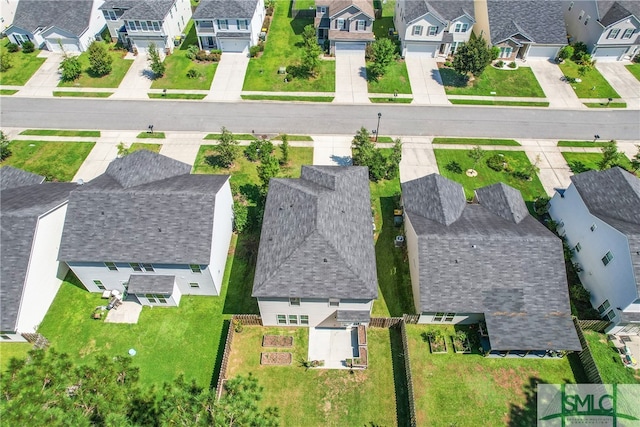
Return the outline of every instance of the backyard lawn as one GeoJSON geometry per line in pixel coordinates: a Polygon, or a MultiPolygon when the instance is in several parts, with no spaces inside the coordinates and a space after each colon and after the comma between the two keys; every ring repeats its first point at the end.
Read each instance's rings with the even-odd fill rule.
{"type": "MultiPolygon", "coordinates": [[[[407,71],[406,64],[403,60],[398,60],[391,64],[384,75],[377,80],[370,78],[368,80],[368,93],[393,93],[396,91],[400,94],[410,94],[412,93],[407,71]]],[[[367,63],[368,68],[372,63],[367,63]]]]}
{"type": "Polygon", "coordinates": [[[365,370],[356,370],[352,373],[347,370],[305,369],[300,363],[308,358],[308,328],[265,328],[254,326],[245,326],[242,333],[235,334],[229,360],[228,378],[251,373],[258,379],[260,386],[264,388],[263,399],[257,404],[261,407],[274,406],[278,407],[282,426],[383,426],[406,425],[406,413],[396,415],[396,403],[393,396],[395,376],[391,348],[392,339],[388,329],[368,329],[369,367],[365,370]],[[262,348],[261,341],[264,334],[294,335],[293,348],[276,349],[293,353],[293,363],[287,366],[265,366],[260,364],[260,352],[276,350],[262,348]]]}
{"type": "Polygon", "coordinates": [[[300,46],[302,42],[302,33],[304,26],[313,24],[313,18],[302,18],[292,19],[289,15],[289,10],[291,6],[291,1],[277,1],[275,5],[273,18],[267,38],[262,56],[250,60],[246,73],[243,91],[276,91],[317,92],[333,92],[335,88],[335,61],[321,61],[318,72],[316,77],[308,79],[302,78],[297,78],[287,75],[288,83],[285,83],[285,75],[278,73],[279,68],[299,64],[302,52],[300,46]]]}
{"type": "Polygon", "coordinates": [[[434,149],[436,159],[440,174],[463,185],[467,199],[472,199],[475,189],[501,182],[520,190],[525,201],[529,205],[538,197],[546,194],[538,177],[534,175],[531,181],[524,180],[517,178],[511,173],[504,171],[498,172],[488,167],[486,161],[491,155],[500,154],[504,156],[504,161],[515,171],[523,171],[531,164],[525,153],[521,151],[486,151],[484,156],[474,167],[474,162],[468,155],[469,150],[434,149]],[[455,160],[461,167],[463,173],[457,173],[447,170],[446,166],[455,160]],[[471,168],[475,169],[479,174],[475,177],[468,177],[464,171],[471,168]]]}
{"type": "Polygon", "coordinates": [[[7,369],[10,359],[14,357],[21,359],[26,357],[28,351],[33,348],[33,343],[22,343],[0,342],[0,372],[3,372],[7,369]]]}
{"type": "Polygon", "coordinates": [[[382,0],[374,0],[374,8],[378,9],[382,8],[382,14],[380,18],[376,18],[373,25],[373,31],[376,39],[385,38],[390,38],[389,29],[395,27],[393,20],[395,4],[397,2],[394,0],[387,0],[383,3],[382,0]]]}
{"type": "Polygon", "coordinates": [[[467,78],[459,74],[451,68],[440,68],[440,74],[442,78],[446,93],[450,95],[502,96],[517,97],[544,97],[545,95],[533,73],[529,67],[523,67],[513,70],[499,70],[492,66],[488,66],[481,75],[474,80],[471,84],[467,84],[467,78]]]}
{"type": "Polygon", "coordinates": [[[4,54],[6,51],[11,59],[12,67],[5,71],[0,73],[0,85],[12,85],[21,86],[25,84],[45,61],[47,58],[38,58],[37,56],[40,52],[40,50],[35,50],[34,52],[26,54],[21,51],[10,53],[7,52],[6,45],[10,42],[8,38],[1,43],[0,44],[0,53],[4,54]]]}
{"type": "MultiPolygon", "coordinates": [[[[578,173],[590,170],[599,170],[598,163],[602,157],[602,154],[598,153],[583,153],[563,152],[562,154],[573,173],[578,173]]],[[[622,155],[620,164],[624,168],[628,170],[631,168],[630,161],[626,156],[622,155]]]]}
{"type": "Polygon", "coordinates": [[[10,142],[9,147],[12,153],[12,155],[0,163],[3,165],[9,165],[44,176],[49,180],[58,181],[71,181],[76,173],[95,144],[94,142],[62,142],[40,141],[17,140],[10,142]]]}
{"type": "Polygon", "coordinates": [[[612,88],[606,80],[594,66],[583,75],[579,75],[578,70],[580,66],[571,60],[567,60],[559,65],[565,76],[582,79],[580,83],[571,83],[572,87],[579,98],[620,98],[619,94],[612,88]]]}
{"type": "Polygon", "coordinates": [[[626,368],[621,361],[620,354],[613,344],[607,340],[607,335],[593,331],[585,330],[584,334],[601,376],[604,384],[640,384],[640,374],[634,374],[634,369],[626,368]]]}
{"type": "Polygon", "coordinates": [[[155,153],[159,153],[162,147],[162,144],[146,143],[137,143],[137,142],[130,145],[129,149],[129,153],[131,153],[140,150],[146,150],[151,151],[155,153]]]}
{"type": "Polygon", "coordinates": [[[640,63],[636,63],[634,64],[626,65],[626,67],[640,82],[640,63]]]}
{"type": "MultiPolygon", "coordinates": [[[[548,360],[512,358],[486,358],[478,354],[454,354],[449,346],[447,354],[430,354],[429,345],[423,338],[423,333],[435,327],[422,325],[406,325],[417,418],[417,425],[422,426],[496,426],[501,425],[529,427],[536,424],[536,387],[539,382],[552,384],[585,382],[581,368],[577,368],[576,375],[572,370],[572,363],[566,358],[548,360]]],[[[446,336],[455,334],[453,326],[440,327],[446,336]]]]}
{"type": "Polygon", "coordinates": [[[486,139],[464,138],[449,138],[435,137],[432,142],[434,144],[442,144],[465,145],[470,145],[474,146],[478,145],[482,146],[486,145],[495,146],[521,146],[517,141],[510,139],[486,139]]]}
{"type": "Polygon", "coordinates": [[[59,82],[58,87],[83,87],[106,88],[117,88],[134,61],[123,58],[127,54],[127,50],[118,50],[114,49],[114,45],[105,43],[113,60],[111,73],[104,76],[98,76],[88,70],[89,66],[88,53],[84,52],[78,56],[83,71],[78,79],[73,81],[59,82]]]}

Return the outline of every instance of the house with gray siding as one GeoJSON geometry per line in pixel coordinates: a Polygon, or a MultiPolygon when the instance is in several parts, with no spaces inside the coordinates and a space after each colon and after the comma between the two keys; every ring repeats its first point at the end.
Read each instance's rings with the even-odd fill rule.
{"type": "Polygon", "coordinates": [[[378,297],[378,288],[373,235],[368,171],[367,167],[303,166],[300,179],[271,178],[266,202],[252,295],[257,299],[263,324],[267,326],[281,325],[311,327],[347,327],[359,324],[368,325],[373,302],[378,297]]]}
{"type": "Polygon", "coordinates": [[[420,314],[419,323],[442,324],[486,324],[487,339],[485,349],[491,355],[501,356],[534,354],[543,357],[548,350],[581,350],[571,316],[567,282],[561,240],[530,215],[519,191],[501,183],[478,189],[473,202],[467,203],[462,185],[436,174],[432,174],[402,184],[402,197],[405,214],[405,228],[412,286],[416,311],[420,314]]]}
{"type": "Polygon", "coordinates": [[[5,165],[0,170],[0,220],[1,224],[0,245],[0,342],[25,342],[22,333],[34,333],[46,314],[54,298],[67,271],[67,266],[58,261],[56,256],[60,243],[69,194],[77,185],[73,183],[58,183],[44,182],[44,177],[5,165]]]}
{"type": "Polygon", "coordinates": [[[329,41],[329,52],[335,54],[337,50],[351,51],[355,50],[364,52],[366,45],[376,40],[373,31],[373,23],[375,19],[373,0],[317,0],[316,5],[316,12],[314,22],[319,43],[324,45],[325,39],[329,41]]]}
{"type": "Polygon", "coordinates": [[[190,165],[148,151],[142,150],[114,160],[103,174],[76,189],[71,194],[58,258],[66,263],[89,291],[96,292],[116,289],[137,299],[142,305],[177,306],[182,295],[219,295],[232,231],[232,198],[228,175],[192,175],[190,165]]]}
{"type": "Polygon", "coordinates": [[[618,167],[603,171],[588,171],[571,177],[571,183],[567,189],[559,189],[550,202],[549,214],[558,225],[558,232],[565,236],[567,244],[572,250],[573,259],[578,268],[578,274],[583,285],[590,293],[591,303],[604,319],[610,321],[607,332],[613,334],[640,335],[640,179],[618,167]]]}

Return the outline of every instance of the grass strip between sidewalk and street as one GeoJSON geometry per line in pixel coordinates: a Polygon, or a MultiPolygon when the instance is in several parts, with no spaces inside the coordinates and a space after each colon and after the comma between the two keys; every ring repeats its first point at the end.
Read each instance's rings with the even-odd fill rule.
{"type": "Polygon", "coordinates": [[[51,136],[74,137],[101,137],[101,131],[91,130],[65,130],[43,129],[28,129],[23,131],[18,135],[43,136],[51,136]]]}

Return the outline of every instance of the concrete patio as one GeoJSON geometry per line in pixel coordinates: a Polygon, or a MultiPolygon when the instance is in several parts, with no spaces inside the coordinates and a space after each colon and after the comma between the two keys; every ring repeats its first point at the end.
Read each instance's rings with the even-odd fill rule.
{"type": "Polygon", "coordinates": [[[128,301],[123,301],[121,305],[115,309],[109,310],[105,320],[106,323],[118,323],[137,324],[140,314],[142,310],[142,305],[136,302],[128,301]]]}
{"type": "Polygon", "coordinates": [[[620,356],[626,366],[631,367],[636,370],[640,369],[640,363],[637,362],[640,360],[640,336],[636,335],[615,335],[613,339],[613,343],[620,352],[620,356]],[[624,362],[624,355],[629,355],[635,362],[635,364],[628,364],[624,362]]]}
{"type": "Polygon", "coordinates": [[[357,357],[357,328],[351,328],[347,329],[339,328],[309,328],[309,343],[308,360],[323,360],[325,365],[321,368],[328,369],[350,369],[346,366],[345,359],[357,357]]]}

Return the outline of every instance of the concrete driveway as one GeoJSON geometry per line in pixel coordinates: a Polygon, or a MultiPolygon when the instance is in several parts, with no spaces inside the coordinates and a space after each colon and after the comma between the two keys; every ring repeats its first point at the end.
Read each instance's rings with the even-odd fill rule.
{"type": "Polygon", "coordinates": [[[415,54],[415,55],[406,55],[405,60],[409,78],[414,99],[412,104],[425,105],[446,105],[450,104],[447,98],[439,71],[437,65],[436,59],[426,55],[415,54]]]}
{"type": "Polygon", "coordinates": [[[349,136],[339,135],[334,136],[330,135],[312,135],[314,143],[313,165],[349,166],[352,162],[351,142],[353,137],[349,136]]]}
{"type": "Polygon", "coordinates": [[[37,57],[46,57],[45,61],[29,80],[25,83],[24,88],[19,91],[18,96],[52,96],[52,91],[55,90],[60,81],[60,77],[59,66],[64,57],[62,54],[43,51],[37,57]]]}
{"type": "Polygon", "coordinates": [[[249,62],[249,55],[245,52],[240,53],[228,52],[224,52],[217,67],[210,89],[209,95],[205,98],[206,100],[227,101],[237,101],[241,99],[241,94],[247,67],[249,62]]]}
{"type": "Polygon", "coordinates": [[[148,59],[146,54],[140,54],[136,56],[129,53],[124,59],[133,59],[133,62],[118,88],[110,98],[113,99],[148,99],[148,91],[151,87],[153,74],[150,68],[148,59]]]}
{"type": "Polygon", "coordinates": [[[368,96],[368,90],[364,49],[360,50],[342,50],[336,49],[335,57],[336,79],[334,103],[370,103],[368,96]]]}
{"type": "Polygon", "coordinates": [[[402,159],[400,165],[400,178],[401,182],[405,182],[425,176],[430,174],[439,172],[433,148],[430,142],[423,139],[420,143],[417,138],[410,138],[404,137],[403,142],[402,159]],[[412,144],[411,140],[416,140],[412,144]]]}
{"type": "Polygon", "coordinates": [[[640,109],[640,81],[635,78],[625,67],[630,62],[604,62],[596,61],[596,67],[604,77],[616,91],[626,102],[628,108],[635,109],[640,109]]]}
{"type": "Polygon", "coordinates": [[[553,63],[546,59],[529,59],[526,65],[530,67],[548,99],[550,108],[575,109],[580,109],[585,108],[569,84],[562,80],[563,74],[557,64],[553,63]]]}

